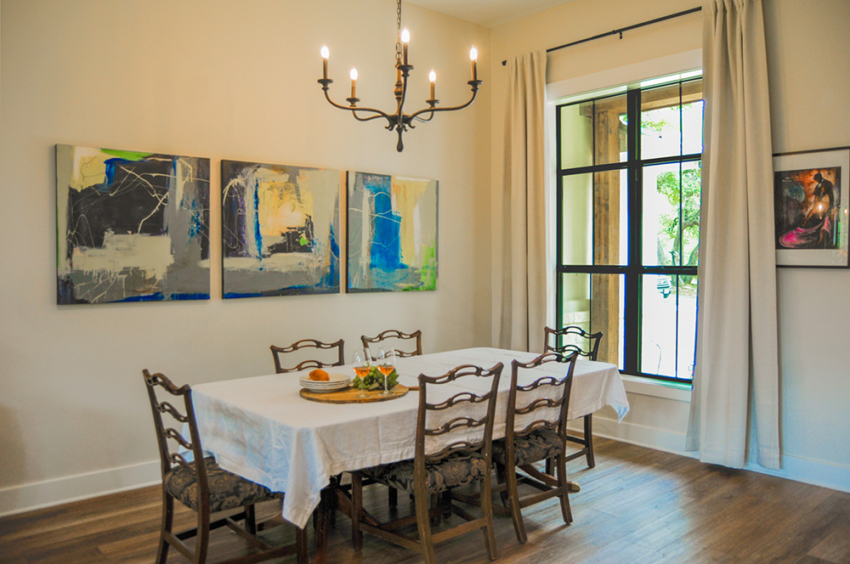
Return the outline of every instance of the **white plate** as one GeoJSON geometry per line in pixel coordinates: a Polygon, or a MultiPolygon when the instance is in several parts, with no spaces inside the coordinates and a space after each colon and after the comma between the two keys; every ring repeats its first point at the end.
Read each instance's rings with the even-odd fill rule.
{"type": "Polygon", "coordinates": [[[352,382],[341,382],[332,386],[317,386],[310,382],[301,382],[301,387],[310,390],[340,390],[343,388],[347,388],[352,382]]]}
{"type": "Polygon", "coordinates": [[[330,386],[339,385],[343,383],[349,384],[353,377],[349,375],[334,373],[328,373],[329,380],[325,381],[311,380],[308,375],[305,375],[300,378],[301,385],[322,386],[330,386]]]}
{"type": "Polygon", "coordinates": [[[313,388],[309,388],[305,386],[304,388],[312,393],[330,393],[339,391],[347,389],[350,386],[346,386],[348,385],[337,388],[323,389],[313,388]]]}

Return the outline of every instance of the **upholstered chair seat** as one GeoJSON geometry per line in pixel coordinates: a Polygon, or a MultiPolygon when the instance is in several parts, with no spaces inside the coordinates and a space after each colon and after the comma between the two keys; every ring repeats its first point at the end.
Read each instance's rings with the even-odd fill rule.
{"type": "MultiPolygon", "coordinates": [[[[283,493],[275,493],[264,487],[225,470],[218,465],[212,457],[204,458],[209,488],[210,509],[212,513],[242,507],[274,499],[282,499],[283,493]]],[[[199,486],[196,474],[183,466],[177,465],[165,475],[164,482],[166,490],[185,505],[195,511],[199,511],[199,486]]]]}
{"type": "MultiPolygon", "coordinates": [[[[515,436],[514,440],[515,456],[515,466],[519,467],[551,458],[562,453],[563,449],[563,440],[559,437],[557,432],[550,429],[540,429],[531,432],[528,436],[515,436]]],[[[493,441],[493,460],[500,464],[506,465],[506,445],[504,440],[493,441]]]]}
{"type": "MultiPolygon", "coordinates": [[[[442,460],[425,464],[426,478],[426,491],[430,494],[439,493],[455,487],[467,485],[482,480],[488,471],[486,460],[480,452],[467,455],[452,455],[442,460]]],[[[362,470],[361,473],[375,481],[400,490],[414,492],[414,460],[407,460],[362,470]]]]}

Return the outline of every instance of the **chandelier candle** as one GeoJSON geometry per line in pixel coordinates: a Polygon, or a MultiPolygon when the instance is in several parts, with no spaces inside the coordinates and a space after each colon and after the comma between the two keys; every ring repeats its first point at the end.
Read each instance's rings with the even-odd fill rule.
{"type": "Polygon", "coordinates": [[[405,29],[401,32],[401,37],[403,53],[402,57],[403,61],[403,65],[408,65],[408,50],[410,38],[409,30],[405,29]]]}
{"type": "Polygon", "coordinates": [[[351,69],[351,97],[346,99],[350,106],[345,106],[335,102],[330,98],[329,89],[333,81],[328,77],[329,51],[325,45],[320,49],[323,60],[323,78],[318,79],[327,101],[336,108],[350,111],[356,120],[365,122],[380,118],[387,120],[386,129],[398,133],[397,151],[402,152],[404,147],[402,137],[404,132],[415,127],[413,122],[430,122],[436,113],[460,110],[472,104],[482,83],[477,76],[477,50],[474,46],[469,53],[472,63],[472,79],[466,83],[471,87],[471,96],[466,103],[451,107],[437,107],[440,101],[435,98],[436,74],[433,70],[429,73],[430,85],[430,99],[424,101],[428,106],[410,114],[404,113],[403,109],[407,96],[408,79],[414,67],[409,62],[409,49],[410,33],[407,29],[401,30],[401,0],[397,0],[397,22],[398,38],[395,55],[396,80],[393,91],[397,106],[392,114],[373,108],[357,107],[356,88],[357,70],[351,69]]]}

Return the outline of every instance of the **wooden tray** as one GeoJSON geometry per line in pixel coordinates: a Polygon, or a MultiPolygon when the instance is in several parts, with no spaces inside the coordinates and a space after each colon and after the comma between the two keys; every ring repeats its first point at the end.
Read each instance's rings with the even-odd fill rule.
{"type": "Polygon", "coordinates": [[[363,398],[359,397],[361,393],[361,389],[351,388],[347,388],[341,391],[322,393],[316,393],[303,388],[300,391],[300,396],[305,399],[312,401],[323,403],[343,404],[350,403],[366,403],[386,401],[400,398],[407,394],[410,389],[402,385],[398,384],[391,389],[389,395],[385,396],[381,395],[381,390],[373,391],[365,391],[367,397],[363,398]]]}

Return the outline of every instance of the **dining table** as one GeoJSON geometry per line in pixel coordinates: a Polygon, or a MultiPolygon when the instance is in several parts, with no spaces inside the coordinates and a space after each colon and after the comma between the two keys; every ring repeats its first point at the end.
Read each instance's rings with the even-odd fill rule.
{"type": "MultiPolygon", "coordinates": [[[[340,404],[311,402],[301,396],[300,377],[309,371],[238,378],[196,385],[192,387],[195,416],[204,450],[213,456],[222,468],[278,492],[285,492],[281,516],[298,527],[305,527],[334,477],[342,473],[413,458],[419,400],[418,375],[439,376],[461,365],[474,365],[488,369],[501,362],[504,366],[498,389],[493,439],[503,438],[505,433],[506,405],[511,382],[511,361],[528,362],[540,355],[536,353],[490,348],[468,348],[396,359],[397,383],[415,389],[391,401],[340,404]]],[[[579,418],[608,406],[614,408],[620,421],[628,412],[629,404],[617,366],[607,363],[579,359],[576,364],[568,415],[569,419],[579,418]]],[[[539,367],[522,371],[519,385],[525,385],[545,375],[566,375],[566,364],[548,363],[539,367]]],[[[463,378],[443,387],[443,394],[458,393],[460,388],[480,394],[488,391],[488,383],[474,378],[463,378]]],[[[352,365],[327,367],[331,373],[353,374],[352,365]]],[[[429,388],[428,401],[433,399],[429,388]]]]}

